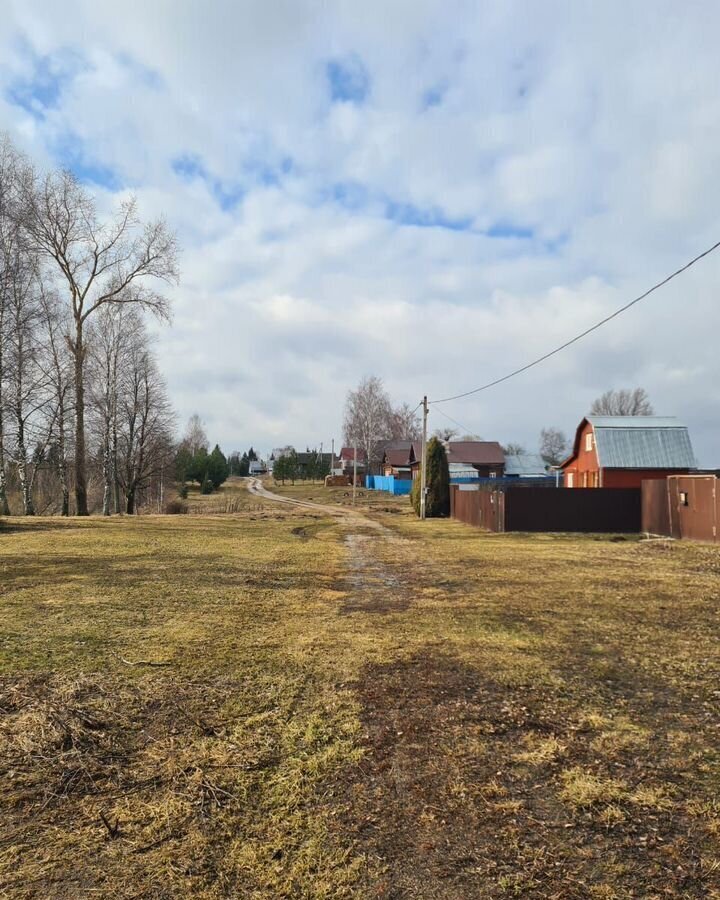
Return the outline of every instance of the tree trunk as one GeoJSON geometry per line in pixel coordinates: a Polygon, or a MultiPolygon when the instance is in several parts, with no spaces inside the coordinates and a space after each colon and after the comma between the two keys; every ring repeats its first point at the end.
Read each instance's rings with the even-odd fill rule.
{"type": "Polygon", "coordinates": [[[113,483],[110,445],[108,436],[105,441],[105,445],[103,449],[103,476],[104,480],[103,503],[103,507],[102,511],[104,516],[111,516],[111,504],[113,483]]]}
{"type": "Polygon", "coordinates": [[[121,489],[119,476],[118,459],[118,444],[117,421],[117,416],[114,416],[112,431],[112,458],[113,478],[114,508],[116,514],[121,514],[121,489]]]}
{"type": "Polygon", "coordinates": [[[126,492],[126,513],[129,515],[133,515],[135,512],[135,488],[133,484],[126,492]]]}
{"type": "Polygon", "coordinates": [[[85,350],[83,340],[83,323],[76,318],[76,335],[73,347],[75,370],[76,406],[75,414],[76,418],[75,451],[75,482],[76,516],[89,516],[87,497],[85,432],[84,415],[85,410],[84,401],[84,390],[83,375],[85,350]]]}
{"type": "Polygon", "coordinates": [[[4,435],[3,430],[2,409],[0,406],[0,515],[5,516],[10,516],[10,510],[7,498],[6,485],[6,480],[5,463],[3,445],[4,435]]]}
{"type": "Polygon", "coordinates": [[[24,515],[31,516],[35,515],[32,493],[31,484],[27,468],[26,448],[24,438],[24,428],[20,428],[18,436],[18,461],[17,466],[22,498],[24,515]]]}
{"type": "Polygon", "coordinates": [[[65,517],[69,517],[69,493],[67,481],[67,471],[65,455],[65,415],[63,390],[61,390],[59,399],[58,422],[58,452],[57,471],[61,489],[61,516],[65,517]]]}

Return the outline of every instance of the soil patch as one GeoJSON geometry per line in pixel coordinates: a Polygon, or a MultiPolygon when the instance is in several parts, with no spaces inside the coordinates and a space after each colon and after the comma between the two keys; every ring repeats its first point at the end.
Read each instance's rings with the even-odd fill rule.
{"type": "Polygon", "coordinates": [[[374,550],[378,541],[378,533],[355,530],[344,538],[349,550],[347,583],[349,595],[342,605],[341,610],[342,614],[351,614],[357,612],[367,612],[385,614],[406,610],[411,604],[410,586],[398,569],[379,559],[374,550]]]}
{"type": "Polygon", "coordinates": [[[399,898],[586,897],[707,897],[720,887],[720,874],[704,864],[703,852],[712,848],[713,838],[700,819],[688,812],[687,760],[693,756],[692,739],[680,754],[668,735],[672,720],[659,721],[655,733],[623,716],[602,716],[589,712],[567,691],[529,686],[508,688],[455,658],[425,652],[405,661],[367,667],[357,688],[366,754],[362,763],[347,773],[347,781],[335,789],[335,800],[342,805],[337,827],[354,836],[368,859],[368,872],[385,871],[380,878],[368,875],[363,895],[399,898]]]}

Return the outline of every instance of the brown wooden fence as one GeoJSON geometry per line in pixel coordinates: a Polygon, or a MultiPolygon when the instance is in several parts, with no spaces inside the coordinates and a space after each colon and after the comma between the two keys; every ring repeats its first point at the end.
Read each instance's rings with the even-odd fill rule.
{"type": "Polygon", "coordinates": [[[718,479],[713,475],[677,475],[658,482],[644,481],[642,488],[642,531],[652,534],[664,535],[679,539],[718,542],[718,525],[720,518],[720,492],[718,488],[718,479]]]}
{"type": "Polygon", "coordinates": [[[587,489],[507,488],[504,492],[476,491],[459,491],[458,486],[452,486],[451,513],[455,518],[472,525],[494,531],[617,533],[639,533],[641,529],[641,493],[639,489],[587,489]]]}

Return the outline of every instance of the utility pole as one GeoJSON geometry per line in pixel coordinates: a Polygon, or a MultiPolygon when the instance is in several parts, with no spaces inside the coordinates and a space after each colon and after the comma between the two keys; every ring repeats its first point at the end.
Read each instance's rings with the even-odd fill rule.
{"type": "Polygon", "coordinates": [[[352,505],[355,506],[356,500],[357,467],[357,445],[355,440],[353,451],[353,486],[352,501],[352,505]]]}
{"type": "Polygon", "coordinates": [[[427,396],[423,396],[423,422],[422,439],[421,462],[421,471],[420,475],[421,479],[420,494],[420,517],[423,521],[426,517],[426,474],[427,452],[427,429],[428,407],[427,396]]]}

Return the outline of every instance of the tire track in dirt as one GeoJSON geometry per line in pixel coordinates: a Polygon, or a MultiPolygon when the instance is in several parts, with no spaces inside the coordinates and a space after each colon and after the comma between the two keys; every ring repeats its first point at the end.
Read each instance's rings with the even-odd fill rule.
{"type": "Polygon", "coordinates": [[[283,497],[270,491],[257,479],[251,479],[248,485],[249,492],[258,497],[320,512],[338,519],[345,528],[344,542],[348,551],[348,573],[346,581],[349,588],[349,595],[340,608],[344,615],[358,612],[389,613],[408,609],[412,599],[410,585],[399,569],[380,559],[376,551],[380,540],[405,545],[410,543],[381,523],[357,512],[315,502],[283,497]]]}

